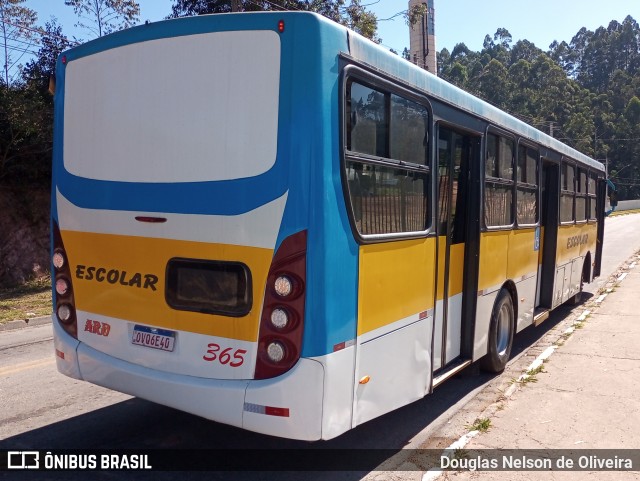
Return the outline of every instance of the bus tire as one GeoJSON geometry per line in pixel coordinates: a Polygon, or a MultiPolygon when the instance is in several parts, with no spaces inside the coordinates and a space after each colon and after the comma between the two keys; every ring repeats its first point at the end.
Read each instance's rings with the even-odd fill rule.
{"type": "Polygon", "coordinates": [[[488,348],[487,354],[480,360],[480,366],[483,370],[494,373],[499,373],[504,370],[509,359],[513,343],[515,324],[515,318],[512,298],[509,292],[506,288],[502,288],[498,295],[492,311],[489,331],[488,348]]]}

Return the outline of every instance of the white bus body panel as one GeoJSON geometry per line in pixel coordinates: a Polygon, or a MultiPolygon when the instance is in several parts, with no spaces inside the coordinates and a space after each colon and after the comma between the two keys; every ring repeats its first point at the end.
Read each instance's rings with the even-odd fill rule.
{"type": "Polygon", "coordinates": [[[355,357],[355,346],[318,358],[302,359],[288,372],[276,378],[264,380],[230,380],[210,379],[166,372],[120,360],[75,340],[60,328],[58,322],[54,320],[54,345],[65,357],[56,356],[59,371],[68,376],[197,415],[215,421],[266,434],[308,441],[331,439],[351,429],[353,399],[352,392],[355,357]],[[265,406],[288,409],[288,416],[276,416],[256,412],[257,408],[265,406]]]}
{"type": "Polygon", "coordinates": [[[519,332],[525,328],[533,324],[533,317],[537,283],[536,273],[535,272],[523,277],[525,278],[516,284],[518,306],[517,307],[517,313],[516,332],[519,332]]]}
{"type": "Polygon", "coordinates": [[[56,318],[56,314],[52,312],[53,336],[54,347],[56,352],[56,364],[59,372],[69,377],[76,379],[82,379],[80,372],[76,350],[80,342],[67,334],[62,328],[56,318]]]}
{"type": "Polygon", "coordinates": [[[242,428],[242,419],[244,394],[248,381],[208,379],[162,372],[117,359],[81,343],[77,351],[82,379],[92,383],[210,419],[242,428]]]}
{"type": "Polygon", "coordinates": [[[423,397],[428,393],[432,375],[431,350],[432,325],[433,321],[431,316],[421,319],[418,314],[372,331],[361,336],[358,341],[358,360],[355,390],[354,426],[358,425],[423,397]],[[369,381],[362,384],[358,382],[368,375],[369,381]]]}
{"type": "Polygon", "coordinates": [[[322,439],[323,395],[324,371],[322,364],[314,360],[308,359],[300,359],[296,365],[288,372],[276,378],[258,381],[250,381],[246,389],[245,404],[242,428],[261,433],[309,441],[322,439]],[[250,405],[257,406],[268,406],[288,409],[290,414],[286,417],[266,415],[252,412],[250,405]]]}
{"type": "Polygon", "coordinates": [[[164,213],[152,213],[91,209],[87,209],[76,206],[67,200],[57,189],[56,196],[59,218],[59,226],[62,231],[74,231],[131,236],[193,241],[197,242],[227,244],[273,249],[276,242],[287,200],[287,193],[276,199],[249,212],[234,216],[164,213]],[[160,224],[139,223],[134,217],[140,215],[159,216],[167,219],[167,222],[160,224]]]}
{"type": "Polygon", "coordinates": [[[355,344],[351,346],[324,356],[311,358],[322,364],[325,372],[322,420],[322,439],[331,439],[347,431],[352,428],[354,372],[355,374],[356,353],[355,344]]]}
{"type": "Polygon", "coordinates": [[[134,322],[82,311],[77,311],[78,320],[91,319],[89,323],[96,321],[110,326],[109,337],[98,335],[86,330],[81,321],[78,325],[78,338],[80,342],[116,358],[145,367],[169,373],[196,377],[222,379],[249,379],[253,378],[258,343],[228,338],[224,338],[185,331],[176,331],[173,352],[132,344],[133,330],[135,325],[143,325],[149,327],[158,327],[151,324],[134,322]],[[239,349],[246,351],[242,365],[234,367],[218,362],[204,362],[203,357],[207,352],[208,343],[222,345],[234,352],[239,349]]]}

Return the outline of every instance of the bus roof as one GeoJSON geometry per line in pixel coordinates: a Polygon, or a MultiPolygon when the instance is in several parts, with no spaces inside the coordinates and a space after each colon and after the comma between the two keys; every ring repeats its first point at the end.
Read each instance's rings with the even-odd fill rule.
{"type": "Polygon", "coordinates": [[[371,65],[432,96],[463,110],[487,120],[497,126],[510,131],[599,171],[604,171],[603,164],[580,152],[492,105],[447,82],[390,52],[366,38],[354,32],[349,31],[349,55],[357,60],[371,65]]]}
{"type": "Polygon", "coordinates": [[[370,65],[433,97],[444,101],[460,109],[482,118],[494,124],[597,170],[604,172],[603,164],[574,149],[492,105],[476,97],[405,60],[359,34],[324,17],[312,12],[253,12],[249,13],[206,15],[173,19],[135,27],[100,38],[69,50],[61,55],[72,53],[73,57],[80,57],[111,48],[149,39],[194,34],[211,31],[212,20],[217,26],[212,30],[237,28],[252,29],[264,28],[264,20],[269,17],[277,17],[285,20],[297,16],[314,16],[319,23],[342,32],[348,38],[349,52],[344,52],[357,60],[370,65]]]}

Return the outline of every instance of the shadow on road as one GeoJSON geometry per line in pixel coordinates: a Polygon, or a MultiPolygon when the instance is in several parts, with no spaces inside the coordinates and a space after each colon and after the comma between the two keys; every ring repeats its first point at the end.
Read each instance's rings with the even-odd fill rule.
{"type": "MultiPolygon", "coordinates": [[[[134,479],[158,481],[171,479],[248,480],[299,479],[312,480],[336,479],[348,481],[359,480],[386,458],[401,450],[413,437],[440,417],[452,406],[474,391],[492,380],[496,376],[480,372],[475,366],[471,366],[436,389],[432,395],[358,427],[333,440],[313,443],[283,439],[257,434],[217,423],[139,399],[132,399],[17,435],[0,441],[0,449],[25,450],[87,449],[92,450],[176,450],[188,453],[194,450],[204,450],[203,455],[215,456],[222,450],[242,450],[250,457],[253,450],[274,450],[270,455],[279,465],[288,461],[281,456],[309,456],[308,450],[315,450],[313,454],[322,457],[322,450],[356,450],[353,455],[363,454],[361,450],[370,450],[373,454],[366,471],[354,471],[332,472],[331,456],[327,456],[326,471],[296,472],[182,472],[92,472],[91,479],[134,479]]],[[[531,346],[572,312],[572,306],[560,306],[539,328],[529,327],[516,336],[511,357],[516,356],[531,346]]],[[[21,473],[19,479],[55,480],[72,479],[71,474],[79,474],[78,479],[86,479],[88,473],[53,472],[21,473]]],[[[16,479],[8,476],[14,473],[0,473],[0,479],[16,479]]],[[[446,413],[445,419],[455,413],[446,413]]],[[[585,300],[592,295],[585,293],[585,300]]]]}

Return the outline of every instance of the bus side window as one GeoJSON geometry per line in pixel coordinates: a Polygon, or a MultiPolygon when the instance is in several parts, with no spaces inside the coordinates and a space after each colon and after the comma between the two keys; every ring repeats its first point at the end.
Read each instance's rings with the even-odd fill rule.
{"type": "Polygon", "coordinates": [[[514,178],[513,173],[514,141],[494,134],[488,134],[487,139],[484,198],[484,208],[485,226],[490,227],[501,227],[513,225],[514,178]]]}

